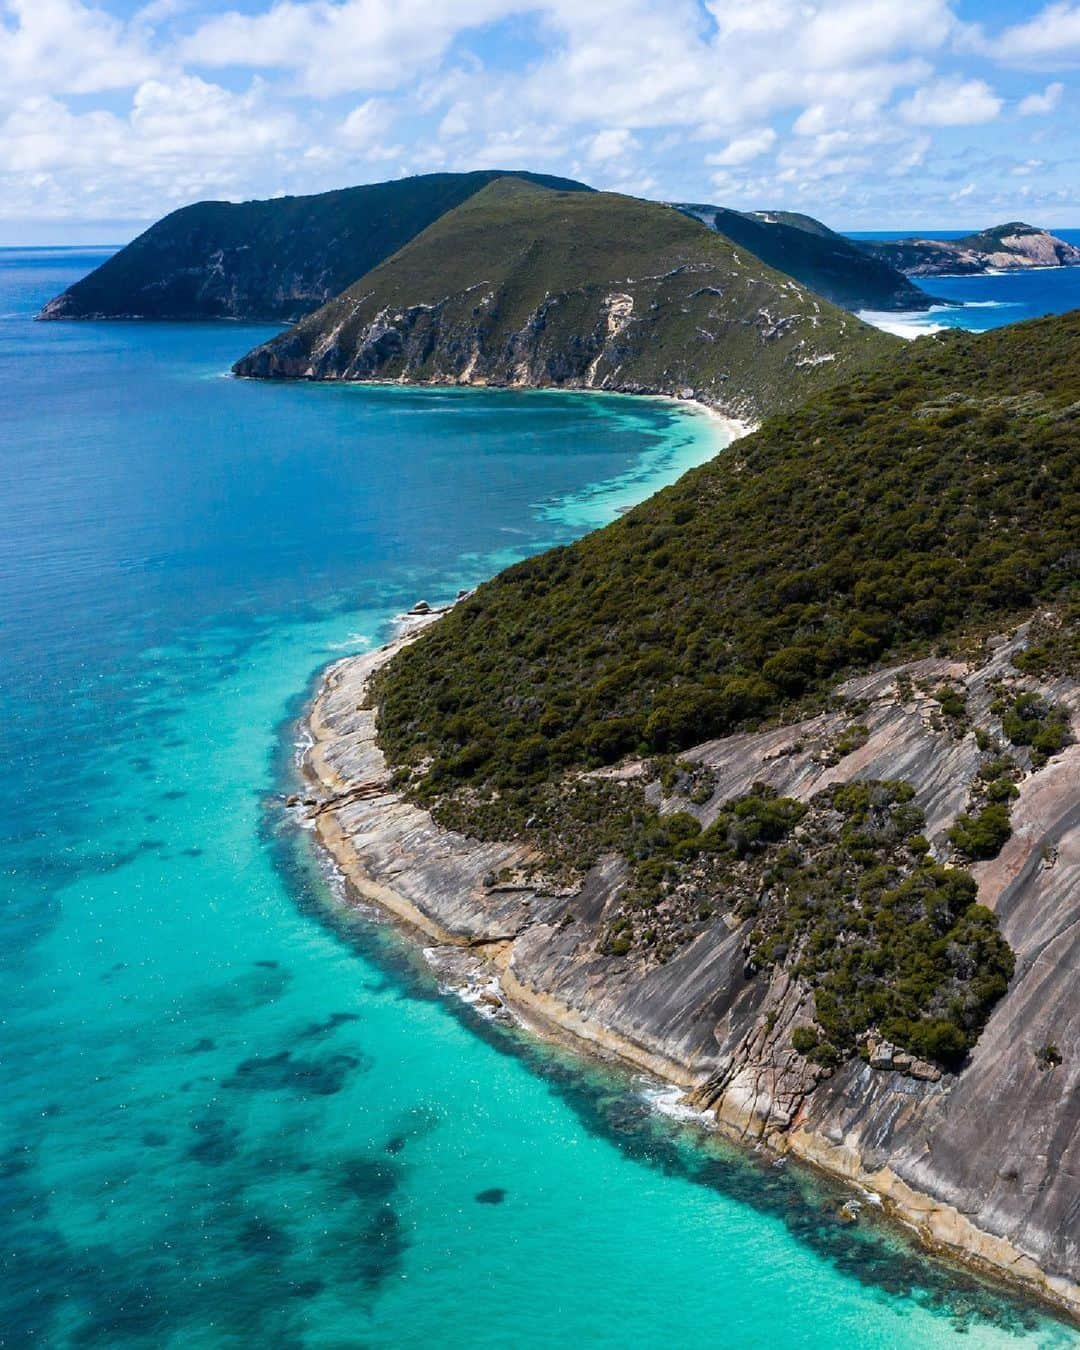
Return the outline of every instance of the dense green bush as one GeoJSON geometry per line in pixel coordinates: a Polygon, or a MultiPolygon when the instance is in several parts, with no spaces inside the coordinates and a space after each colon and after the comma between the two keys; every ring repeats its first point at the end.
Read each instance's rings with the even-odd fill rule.
{"type": "MultiPolygon", "coordinates": [[[[913,342],[884,368],[817,397],[799,411],[772,418],[758,431],[607,528],[511,568],[484,586],[396,658],[377,680],[380,736],[392,761],[418,765],[412,788],[429,801],[445,789],[447,778],[499,793],[569,767],[609,764],[630,751],[671,752],[820,698],[843,674],[901,652],[927,651],[950,637],[1004,623],[1065,590],[1076,575],[1075,521],[1080,515],[1076,449],[1080,417],[1080,312],[977,335],[955,332],[913,342]],[[546,753],[521,745],[537,735],[546,741],[546,753]]],[[[950,694],[945,712],[960,711],[950,694]]]]}
{"type": "Polygon", "coordinates": [[[1011,834],[1008,805],[1004,802],[991,801],[975,815],[965,813],[958,817],[948,833],[949,840],[957,850],[968,858],[977,860],[995,858],[1011,834]]]}
{"type": "Polygon", "coordinates": [[[1031,747],[1033,762],[1037,768],[1071,742],[1070,718],[1067,712],[1035,693],[1023,692],[1008,701],[1000,699],[993,709],[1001,713],[1003,733],[1013,745],[1031,747]]]}

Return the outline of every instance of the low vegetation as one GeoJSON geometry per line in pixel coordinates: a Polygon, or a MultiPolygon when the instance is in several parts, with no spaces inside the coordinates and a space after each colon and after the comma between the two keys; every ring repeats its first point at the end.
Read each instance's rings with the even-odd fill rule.
{"type": "Polygon", "coordinates": [[[891,351],[899,342],[845,313],[681,213],[663,205],[611,193],[556,192],[509,177],[493,183],[433,225],[323,308],[238,362],[236,372],[253,377],[408,381],[602,389],[675,394],[685,390],[751,420],[791,405],[891,351]]]}
{"type": "MultiPolygon", "coordinates": [[[[957,332],[913,344],[886,366],[779,418],[605,530],[514,567],[487,584],[382,670],[374,684],[381,742],[404,788],[443,822],[484,838],[526,838],[569,876],[612,852],[626,858],[630,877],[600,941],[607,954],[636,963],[664,962],[723,917],[748,927],[747,971],[783,964],[814,990],[818,1018],[805,1052],[826,1066],[853,1054],[871,1029],[914,1054],[954,1068],[968,1051],[1012,971],[1012,955],[967,871],[934,863],[909,786],[892,782],[833,788],[806,806],[760,790],[725,806],[706,830],[689,812],[658,815],[640,778],[624,781],[605,769],[628,756],[650,757],[663,787],[703,805],[714,796],[707,772],[679,761],[685,746],[828,705],[839,678],[888,660],[941,651],[1039,612],[1069,614],[1076,578],[1075,521],[1080,514],[1075,447],[1080,421],[1080,313],[975,336],[957,332]]],[[[1009,834],[1009,807],[1021,769],[998,736],[976,729],[984,765],[950,840],[959,860],[993,857],[1009,834]]],[[[1055,706],[1004,684],[995,710],[1005,739],[1035,766],[1067,739],[1067,722],[1055,706]]],[[[931,687],[943,732],[967,736],[971,719],[962,690],[950,683],[931,687]]],[[[867,734],[855,708],[832,758],[857,750],[867,734]]],[[[1059,623],[1037,638],[1047,663],[1064,659],[1059,623]]]]}
{"type": "Polygon", "coordinates": [[[604,530],[511,568],[477,591],[385,670],[377,685],[382,743],[393,761],[410,769],[412,790],[429,802],[460,788],[509,800],[570,767],[597,767],[631,752],[668,753],[819,701],[842,675],[903,653],[932,651],[956,636],[1008,622],[1042,601],[1059,599],[1076,575],[1075,521],[1080,515],[1075,448],[1080,422],[1080,315],[1072,314],[976,336],[958,332],[915,343],[881,371],[823,394],[800,411],[778,418],[604,530]]]}

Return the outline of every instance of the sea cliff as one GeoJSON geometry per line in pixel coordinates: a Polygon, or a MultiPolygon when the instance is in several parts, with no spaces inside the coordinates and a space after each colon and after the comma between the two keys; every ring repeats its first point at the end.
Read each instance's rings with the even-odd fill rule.
{"type": "MultiPolygon", "coordinates": [[[[605,857],[572,889],[528,873],[537,858],[519,843],[482,843],[437,825],[430,814],[395,790],[376,736],[376,714],[368,699],[369,678],[408,641],[408,636],[378,651],[340,661],[328,669],[310,711],[305,769],[314,787],[300,808],[355,890],[439,944],[468,948],[491,962],[504,999],[537,1025],[554,1028],[681,1086],[691,1102],[737,1138],[794,1154],[874,1192],[928,1243],[983,1266],[1080,1316],[1080,1220],[1075,1203],[1080,1164],[1080,1016],[1074,990],[1080,955],[1080,808],[1076,801],[1080,746],[1073,744],[1021,779],[1012,809],[1013,834],[995,860],[975,865],[980,901],[994,910],[1016,957],[1016,974],[963,1069],[948,1074],[881,1044],[830,1072],[793,1051],[792,1030],[813,1020],[812,995],[779,966],[771,977],[747,971],[747,923],[726,909],[688,946],[666,963],[640,968],[605,951],[600,937],[609,908],[627,877],[623,861],[605,857]]],[[[948,725],[930,691],[946,681],[963,691],[974,727],[988,716],[994,688],[1027,638],[1026,626],[965,662],[933,657],[849,680],[839,694],[859,707],[866,738],[845,751],[849,711],[827,711],[800,723],[704,743],[683,756],[710,769],[717,789],[703,804],[651,783],[647,789],[663,812],[689,811],[707,825],[724,803],[760,781],[804,802],[835,782],[903,777],[914,786],[931,844],[939,846],[967,799],[981,759],[973,736],[948,725]]],[[[1072,680],[1025,683],[1068,709],[1076,730],[1080,692],[1072,680]]],[[[616,772],[635,775],[641,767],[629,762],[616,772]]]]}

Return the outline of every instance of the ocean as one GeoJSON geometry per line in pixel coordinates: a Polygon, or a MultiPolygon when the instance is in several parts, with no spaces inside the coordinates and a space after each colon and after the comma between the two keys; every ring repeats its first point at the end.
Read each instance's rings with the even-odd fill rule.
{"type": "MultiPolygon", "coordinates": [[[[930,295],[955,303],[948,305],[935,305],[925,311],[901,312],[862,312],[860,317],[880,328],[906,338],[913,338],[952,327],[982,331],[1040,316],[1080,308],[1080,268],[1050,268],[1029,271],[1004,272],[987,275],[913,278],[930,295]]],[[[897,239],[914,234],[927,238],[961,237],[966,231],[909,231],[852,233],[851,238],[897,239]]],[[[1080,230],[1059,229],[1050,232],[1069,243],[1080,247],[1080,230]]]]}
{"type": "Polygon", "coordinates": [[[229,363],[271,330],[239,324],[31,323],[40,304],[100,261],[104,251],[0,250],[0,829],[3,1106],[0,1116],[0,1346],[131,1347],[621,1347],[711,1342],[734,1347],[1066,1346],[1078,1339],[1030,1303],[926,1258],[866,1206],[857,1226],[839,1222],[845,1193],[799,1169],[743,1153],[664,1111],[663,1087],[491,1023],[441,985],[421,954],[375,915],[351,909],[282,804],[296,783],[297,720],[321,666],[386,638],[397,614],[420,597],[437,604],[510,561],[582,533],[717,452],[723,425],[662,400],[564,394],[271,385],[229,379],[229,363]]]}

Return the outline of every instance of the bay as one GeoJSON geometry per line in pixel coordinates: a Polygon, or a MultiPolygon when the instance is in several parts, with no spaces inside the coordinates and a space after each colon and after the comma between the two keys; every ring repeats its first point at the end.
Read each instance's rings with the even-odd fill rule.
{"type": "Polygon", "coordinates": [[[419,953],[375,917],[351,910],[281,806],[295,776],[296,719],[322,665],[385,638],[397,613],[421,596],[435,604],[516,558],[600,524],[719,448],[719,424],[663,401],[563,394],[260,385],[227,378],[229,362],[269,332],[253,325],[32,324],[35,308],[104,255],[44,249],[0,252],[0,844],[4,1092],[0,1132],[0,1342],[57,1346],[647,1346],[707,1339],[729,1346],[1067,1345],[1073,1333],[1028,1303],[925,1258],[868,1210],[854,1230],[838,1221],[844,1194],[803,1172],[739,1153],[658,1111],[659,1087],[489,1023],[440,986],[419,953]]]}

